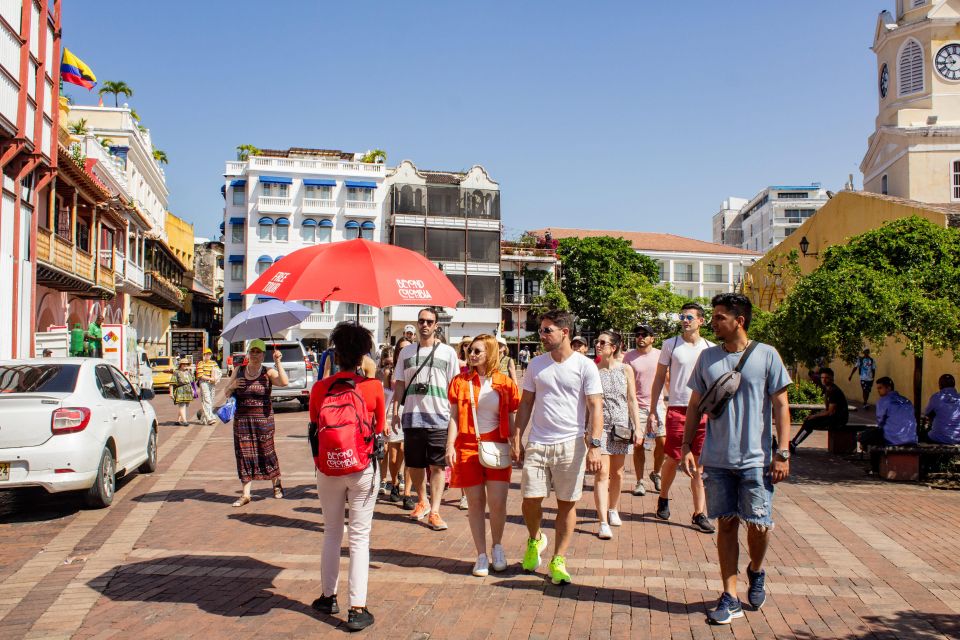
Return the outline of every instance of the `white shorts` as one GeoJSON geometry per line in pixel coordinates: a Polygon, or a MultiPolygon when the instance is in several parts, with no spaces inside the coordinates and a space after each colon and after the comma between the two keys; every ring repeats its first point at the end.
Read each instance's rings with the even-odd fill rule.
{"type": "MultiPolygon", "coordinates": [[[[655,429],[655,437],[666,437],[666,407],[662,404],[660,404],[657,411],[657,415],[659,419],[655,429]]],[[[649,409],[641,407],[639,409],[639,417],[645,433],[646,427],[646,422],[649,416],[649,409]]]]}
{"type": "Polygon", "coordinates": [[[584,480],[587,446],[582,436],[574,439],[551,445],[528,443],[526,447],[522,474],[521,489],[523,498],[548,498],[552,486],[558,500],[568,502],[575,502],[581,498],[584,480]]]}

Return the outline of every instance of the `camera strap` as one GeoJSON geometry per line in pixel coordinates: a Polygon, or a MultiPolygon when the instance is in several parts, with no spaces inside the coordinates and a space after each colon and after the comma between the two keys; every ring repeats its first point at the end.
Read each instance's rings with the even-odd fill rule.
{"type": "MultiPolygon", "coordinates": [[[[417,377],[424,367],[431,363],[432,363],[435,353],[439,345],[439,343],[435,341],[433,347],[428,356],[424,361],[416,370],[411,378],[410,382],[405,387],[403,395],[399,404],[404,405],[408,394],[411,387],[414,383],[417,377]]],[[[417,344],[417,349],[415,361],[418,360],[420,347],[417,344]]]]}

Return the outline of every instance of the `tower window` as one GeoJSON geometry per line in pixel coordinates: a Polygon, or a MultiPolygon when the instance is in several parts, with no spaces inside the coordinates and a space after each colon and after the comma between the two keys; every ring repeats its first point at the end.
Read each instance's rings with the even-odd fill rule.
{"type": "Polygon", "coordinates": [[[917,8],[922,6],[926,4],[926,0],[911,0],[911,8],[917,8]]]}
{"type": "Polygon", "coordinates": [[[952,181],[952,200],[956,201],[960,201],[960,160],[955,160],[951,163],[952,169],[951,173],[952,181]]]}
{"type": "MultiPolygon", "coordinates": [[[[888,195],[888,177],[885,173],[881,179],[881,189],[880,193],[884,195],[888,195]]],[[[958,163],[954,163],[955,168],[958,163]]],[[[954,179],[956,182],[956,175],[954,179]]]]}
{"type": "Polygon", "coordinates": [[[906,42],[902,48],[898,57],[897,81],[898,85],[898,96],[904,96],[924,91],[924,70],[923,49],[918,41],[911,39],[906,42]]]}

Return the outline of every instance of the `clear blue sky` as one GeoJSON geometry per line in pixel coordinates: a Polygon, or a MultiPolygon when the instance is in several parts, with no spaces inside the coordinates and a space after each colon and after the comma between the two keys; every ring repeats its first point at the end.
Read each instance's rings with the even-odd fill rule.
{"type": "MultiPolygon", "coordinates": [[[[501,185],[503,218],[507,234],[526,228],[570,226],[667,232],[710,239],[710,218],[728,195],[750,197],[765,185],[819,181],[831,189],[840,189],[851,172],[860,185],[859,165],[876,115],[875,62],[870,47],[878,12],[893,8],[893,0],[736,1],[522,2],[132,2],[64,2],[63,41],[104,80],[125,80],[136,92],[129,101],[171,161],[166,171],[171,211],[195,223],[197,235],[213,236],[222,217],[222,171],[238,144],[251,143],[262,148],[317,147],[349,150],[386,149],[390,165],[409,158],[421,168],[459,170],[481,163],[501,185]]],[[[96,104],[96,93],[64,85],[79,104],[96,104]]]]}

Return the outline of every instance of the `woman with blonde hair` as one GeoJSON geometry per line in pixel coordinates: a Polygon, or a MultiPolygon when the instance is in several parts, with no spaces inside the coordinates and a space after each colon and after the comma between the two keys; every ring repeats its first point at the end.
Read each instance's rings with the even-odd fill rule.
{"type": "Polygon", "coordinates": [[[502,540],[506,516],[507,497],[512,468],[507,454],[506,468],[491,468],[480,463],[479,441],[507,444],[520,397],[519,389],[512,379],[498,371],[499,353],[497,341],[492,335],[482,334],[473,339],[467,351],[468,370],[454,377],[447,394],[451,403],[451,419],[447,436],[446,462],[452,469],[451,487],[461,488],[465,493],[469,507],[468,518],[478,556],[472,572],[477,576],[487,576],[491,566],[494,571],[503,571],[507,566],[502,540]],[[485,519],[488,506],[492,541],[492,560],[487,556],[485,519]]]}

